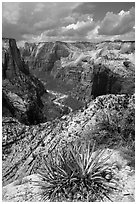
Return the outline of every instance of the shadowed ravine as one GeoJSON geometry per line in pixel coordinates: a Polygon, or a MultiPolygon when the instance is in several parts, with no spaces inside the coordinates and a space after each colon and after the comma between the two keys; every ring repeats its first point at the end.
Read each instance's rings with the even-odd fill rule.
{"type": "Polygon", "coordinates": [[[42,73],[35,70],[36,71],[32,71],[32,75],[33,73],[42,83],[47,91],[47,93],[49,93],[53,99],[52,98],[52,102],[61,107],[65,107],[65,106],[69,108],[69,112],[75,111],[80,109],[80,108],[84,107],[84,103],[79,100],[76,99],[71,96],[71,92],[73,88],[73,85],[71,85],[65,84],[57,79],[54,79],[53,76],[42,73]]]}

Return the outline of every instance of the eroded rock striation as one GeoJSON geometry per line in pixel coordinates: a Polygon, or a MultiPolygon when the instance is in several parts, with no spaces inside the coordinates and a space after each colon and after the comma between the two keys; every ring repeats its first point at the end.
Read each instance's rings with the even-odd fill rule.
{"type": "MultiPolygon", "coordinates": [[[[47,154],[54,150],[54,148],[61,148],[71,141],[75,141],[77,138],[81,138],[90,139],[87,137],[92,137],[92,133],[95,126],[100,122],[99,118],[107,112],[110,117],[109,113],[117,115],[117,118],[121,121],[123,120],[123,116],[126,111],[130,109],[134,110],[134,105],[135,101],[134,96],[118,95],[108,95],[97,97],[94,101],[89,104],[87,109],[81,110],[76,113],[72,113],[68,115],[63,116],[61,119],[57,119],[51,122],[43,123],[33,126],[26,126],[19,123],[18,121],[11,118],[3,118],[3,180],[3,184],[5,185],[21,177],[34,173],[42,164],[42,156],[47,154]]],[[[101,137],[99,140],[101,141],[101,137]]]]}
{"type": "MultiPolygon", "coordinates": [[[[61,88],[64,85],[69,87],[69,91],[68,94],[77,99],[84,102],[88,102],[94,98],[100,95],[106,94],[127,93],[134,93],[135,67],[135,54],[134,56],[135,48],[135,42],[114,41],[114,42],[109,41],[107,42],[96,43],[80,42],[75,43],[55,42],[44,42],[34,45],[32,50],[32,44],[30,44],[29,54],[25,55],[25,47],[21,49],[22,56],[28,63],[31,71],[44,80],[48,83],[50,81],[50,77],[57,81],[61,88]]],[[[29,44],[27,44],[27,49],[28,51],[29,44]]]]}
{"type": "Polygon", "coordinates": [[[42,71],[49,72],[51,71],[54,65],[55,61],[60,60],[61,57],[67,57],[69,54],[69,48],[67,47],[67,43],[59,42],[53,43],[55,42],[41,42],[37,44],[32,44],[26,43],[24,47],[22,48],[20,48],[22,56],[29,65],[30,68],[33,69],[37,68],[38,69],[42,71]]]}

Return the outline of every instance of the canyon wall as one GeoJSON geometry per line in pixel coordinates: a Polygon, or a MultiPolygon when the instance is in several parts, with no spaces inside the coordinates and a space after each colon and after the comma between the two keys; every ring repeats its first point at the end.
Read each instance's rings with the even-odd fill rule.
{"type": "Polygon", "coordinates": [[[113,42],[109,41],[107,42],[96,43],[80,42],[75,43],[55,42],[56,43],[51,42],[41,43],[33,45],[33,50],[32,48],[32,44],[27,44],[27,49],[29,54],[25,55],[26,50],[25,47],[21,49],[22,56],[30,68],[30,71],[35,72],[36,76],[39,75],[48,82],[48,76],[51,76],[59,82],[60,82],[61,86],[66,85],[71,87],[69,93],[72,97],[76,98],[81,101],[86,102],[100,95],[107,94],[125,93],[127,94],[129,93],[134,94],[135,66],[134,54],[135,50],[135,42],[125,42],[119,41],[113,42]]]}

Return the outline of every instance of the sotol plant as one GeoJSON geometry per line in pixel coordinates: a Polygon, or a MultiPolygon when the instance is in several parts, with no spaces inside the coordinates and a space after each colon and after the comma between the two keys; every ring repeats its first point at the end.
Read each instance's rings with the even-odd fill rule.
{"type": "Polygon", "coordinates": [[[117,190],[117,181],[113,178],[113,174],[111,170],[111,166],[107,162],[111,155],[104,157],[105,150],[99,150],[94,153],[95,143],[92,147],[90,143],[90,144],[79,142],[72,143],[60,152],[58,151],[52,153],[46,157],[43,157],[43,165],[42,169],[37,172],[41,175],[42,179],[40,182],[39,180],[37,184],[41,189],[41,196],[43,201],[86,201],[90,202],[97,201],[103,201],[106,196],[110,201],[109,195],[110,191],[117,190]]]}

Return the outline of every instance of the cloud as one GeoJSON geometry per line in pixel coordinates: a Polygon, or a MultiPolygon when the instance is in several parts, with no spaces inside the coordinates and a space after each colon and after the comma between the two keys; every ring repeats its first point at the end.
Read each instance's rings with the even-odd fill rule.
{"type": "Polygon", "coordinates": [[[90,2],[85,2],[87,3],[82,3],[74,8],[73,11],[73,13],[86,14],[91,14],[93,10],[95,7],[95,5],[94,4],[90,2]]]}
{"type": "Polygon", "coordinates": [[[135,38],[135,33],[136,32],[132,31],[128,33],[127,33],[122,36],[121,37],[122,40],[133,40],[134,42],[135,38]]]}
{"type": "Polygon", "coordinates": [[[17,40],[21,40],[22,39],[21,36],[20,31],[18,31],[18,27],[17,24],[13,24],[5,23],[7,24],[3,25],[2,34],[3,37],[11,38],[15,38],[17,40]]]}
{"type": "Polygon", "coordinates": [[[41,3],[38,3],[35,8],[34,11],[35,12],[40,12],[44,9],[45,5],[41,3]]]}
{"type": "Polygon", "coordinates": [[[13,24],[17,24],[18,21],[20,16],[20,7],[19,3],[7,3],[9,4],[3,3],[2,6],[3,11],[2,13],[3,23],[7,23],[5,22],[13,24]]]}
{"type": "Polygon", "coordinates": [[[73,23],[76,23],[76,18],[73,17],[75,16],[70,15],[72,16],[68,16],[66,17],[61,19],[61,24],[64,26],[66,26],[73,23]]]}
{"type": "Polygon", "coordinates": [[[71,23],[75,22],[75,18],[74,20],[73,16],[70,23],[68,16],[71,16],[71,12],[74,6],[78,5],[80,3],[66,2],[67,3],[59,2],[42,3],[28,2],[13,3],[5,2],[7,3],[3,3],[3,27],[2,32],[4,37],[6,36],[17,39],[18,40],[23,40],[25,35],[37,35],[37,36],[41,35],[41,33],[52,29],[61,28],[62,26],[66,26],[71,23]],[[15,25],[17,25],[12,27],[13,23],[15,25]]]}
{"type": "Polygon", "coordinates": [[[92,18],[91,19],[90,16],[88,21],[79,21],[75,24],[71,24],[64,28],[64,30],[62,34],[66,36],[66,35],[71,36],[77,36],[75,35],[83,36],[87,36],[87,33],[92,30],[94,29],[95,25],[95,23],[92,18]]]}
{"type": "Polygon", "coordinates": [[[136,9],[132,8],[130,10],[126,12],[122,10],[122,11],[117,14],[115,14],[112,12],[108,12],[100,24],[100,28],[98,29],[98,33],[101,35],[121,35],[129,32],[133,30],[133,28],[135,25],[135,10],[136,9]]]}
{"type": "Polygon", "coordinates": [[[96,25],[92,31],[91,29],[90,33],[89,31],[87,37],[89,40],[95,39],[98,39],[99,35],[98,37],[98,30],[100,27],[97,23],[96,25]]]}
{"type": "Polygon", "coordinates": [[[66,26],[65,26],[55,29],[50,30],[44,33],[46,37],[50,37],[50,38],[58,36],[58,39],[61,40],[61,39],[70,40],[74,39],[81,40],[83,37],[83,40],[87,40],[87,36],[88,32],[94,29],[96,25],[92,18],[89,17],[87,21],[78,21],[75,23],[70,24],[66,26]]]}
{"type": "Polygon", "coordinates": [[[87,38],[88,32],[92,31],[95,27],[96,25],[92,18],[89,17],[88,21],[79,21],[75,23],[70,24],[66,26],[59,27],[52,29],[47,30],[43,32],[43,33],[36,38],[34,36],[32,37],[34,40],[34,37],[36,41],[54,41],[58,40],[63,41],[83,41],[81,40],[87,41],[87,38]]]}
{"type": "Polygon", "coordinates": [[[42,32],[43,31],[55,28],[58,26],[58,23],[54,20],[50,18],[45,19],[47,20],[41,21],[40,21],[34,24],[33,26],[35,30],[38,30],[42,32]]]}
{"type": "Polygon", "coordinates": [[[113,8],[115,5],[115,9],[112,8],[111,3],[96,3],[88,2],[84,3],[74,2],[13,2],[15,3],[3,2],[2,23],[3,21],[2,33],[3,37],[9,37],[14,38],[18,41],[53,41],[57,40],[68,41],[72,41],[102,39],[109,39],[119,37],[123,37],[128,38],[128,36],[134,37],[134,33],[135,13],[134,8],[129,8],[129,4],[122,3],[120,4],[122,9],[118,9],[119,4],[113,1],[113,8]]]}

